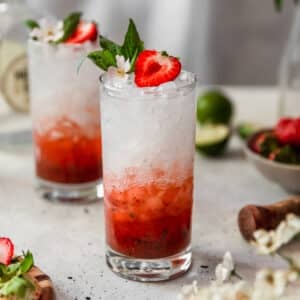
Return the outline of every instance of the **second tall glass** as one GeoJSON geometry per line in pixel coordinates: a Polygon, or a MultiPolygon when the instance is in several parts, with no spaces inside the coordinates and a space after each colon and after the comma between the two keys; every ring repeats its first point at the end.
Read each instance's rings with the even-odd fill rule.
{"type": "Polygon", "coordinates": [[[96,47],[95,43],[87,43],[75,45],[56,45],[29,40],[28,44],[31,111],[33,124],[34,149],[36,165],[36,173],[39,187],[45,198],[56,199],[64,201],[87,201],[94,200],[97,196],[97,186],[101,181],[102,173],[99,96],[97,80],[99,71],[89,62],[83,64],[79,73],[76,69],[81,58],[96,47]]]}

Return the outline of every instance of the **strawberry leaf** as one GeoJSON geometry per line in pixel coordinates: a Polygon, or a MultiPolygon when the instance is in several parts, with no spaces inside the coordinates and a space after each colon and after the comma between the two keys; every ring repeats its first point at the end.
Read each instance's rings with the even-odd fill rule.
{"type": "Polygon", "coordinates": [[[30,19],[26,20],[25,19],[24,24],[31,30],[35,29],[33,28],[38,28],[40,27],[38,23],[34,20],[30,19]]]}
{"type": "Polygon", "coordinates": [[[78,12],[73,12],[75,13],[72,13],[65,18],[63,22],[63,29],[64,33],[62,37],[62,38],[57,41],[56,40],[56,44],[66,41],[74,32],[79,24],[82,13],[78,12]]]}
{"type": "Polygon", "coordinates": [[[129,19],[129,24],[126,35],[125,36],[124,42],[122,46],[122,54],[124,55],[125,59],[129,59],[131,63],[132,69],[134,65],[136,58],[141,51],[143,51],[144,47],[144,43],[143,42],[140,38],[134,22],[132,19],[129,19]]]}
{"type": "Polygon", "coordinates": [[[122,53],[122,49],[121,46],[112,41],[105,37],[101,35],[100,36],[100,46],[104,49],[110,51],[114,56],[123,54],[122,53]]]}
{"type": "Polygon", "coordinates": [[[108,50],[99,50],[89,53],[87,57],[92,60],[94,64],[95,64],[99,67],[105,71],[107,71],[110,66],[116,66],[116,60],[114,55],[108,50]]]}

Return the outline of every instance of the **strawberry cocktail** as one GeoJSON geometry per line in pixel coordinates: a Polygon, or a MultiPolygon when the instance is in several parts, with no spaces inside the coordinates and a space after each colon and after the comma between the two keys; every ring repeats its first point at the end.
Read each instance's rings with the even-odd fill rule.
{"type": "Polygon", "coordinates": [[[103,149],[103,172],[107,251],[106,255],[108,266],[119,275],[130,279],[142,281],[155,281],[166,280],[186,271],[191,263],[191,221],[193,198],[193,170],[195,114],[195,75],[181,70],[181,64],[178,59],[164,52],[153,50],[145,50],[131,19],[123,45],[119,45],[105,38],[100,37],[100,43],[104,50],[92,52],[88,57],[107,72],[100,77],[101,85],[100,99],[101,107],[101,121],[103,149]],[[105,60],[108,55],[113,61],[105,60]]]}
{"type": "Polygon", "coordinates": [[[101,141],[99,97],[97,78],[99,71],[90,63],[83,64],[80,72],[76,72],[81,59],[89,52],[98,48],[97,37],[97,25],[92,22],[83,21],[80,14],[76,13],[70,15],[62,22],[44,19],[37,22],[28,19],[27,24],[31,29],[30,38],[28,42],[31,107],[33,125],[34,150],[36,165],[36,173],[40,189],[47,198],[69,201],[84,201],[96,199],[97,187],[102,176],[101,141]]]}

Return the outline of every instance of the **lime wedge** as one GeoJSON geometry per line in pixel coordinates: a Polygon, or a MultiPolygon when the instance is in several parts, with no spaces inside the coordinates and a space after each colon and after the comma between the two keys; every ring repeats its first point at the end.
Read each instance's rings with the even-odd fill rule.
{"type": "Polygon", "coordinates": [[[228,126],[220,124],[218,125],[214,125],[210,124],[201,126],[197,123],[196,132],[196,148],[201,152],[207,155],[212,156],[216,156],[220,155],[224,152],[230,137],[230,129],[228,126]]]}

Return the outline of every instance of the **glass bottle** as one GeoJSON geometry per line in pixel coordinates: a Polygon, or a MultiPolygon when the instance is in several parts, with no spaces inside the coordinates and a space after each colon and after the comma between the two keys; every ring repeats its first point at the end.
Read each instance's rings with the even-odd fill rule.
{"type": "Polygon", "coordinates": [[[28,34],[27,30],[24,24],[24,20],[31,18],[35,18],[27,6],[25,1],[19,0],[0,0],[0,151],[18,152],[30,149],[31,141],[31,124],[29,116],[27,113],[29,109],[29,100],[27,70],[27,65],[26,42],[28,34]]]}
{"type": "Polygon", "coordinates": [[[280,64],[279,71],[279,96],[280,94],[279,102],[278,117],[300,117],[300,6],[298,5],[295,14],[294,19],[286,47],[280,64]]]}
{"type": "Polygon", "coordinates": [[[26,39],[27,35],[24,20],[32,16],[24,1],[20,0],[12,0],[6,1],[0,0],[0,88],[2,96],[12,109],[18,111],[27,112],[29,108],[29,102],[27,70],[26,39]]]}

